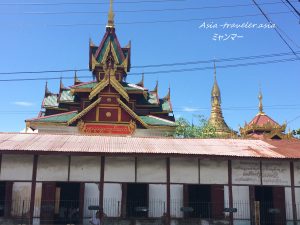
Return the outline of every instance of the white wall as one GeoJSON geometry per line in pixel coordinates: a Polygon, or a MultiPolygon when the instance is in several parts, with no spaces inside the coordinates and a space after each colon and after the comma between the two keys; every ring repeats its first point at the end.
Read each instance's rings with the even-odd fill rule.
{"type": "Polygon", "coordinates": [[[200,183],[203,184],[227,184],[228,182],[228,161],[224,160],[216,160],[202,159],[204,160],[200,160],[200,183]]]}
{"type": "Polygon", "coordinates": [[[166,182],[166,161],[165,159],[155,158],[138,158],[137,163],[137,182],[166,182]]]}
{"type": "Polygon", "coordinates": [[[0,180],[30,180],[32,179],[33,161],[33,156],[31,155],[9,155],[3,154],[2,157],[1,169],[0,180]]]}
{"type": "Polygon", "coordinates": [[[166,212],[167,202],[167,196],[166,189],[166,185],[156,184],[149,184],[149,217],[159,217],[163,216],[163,213],[166,212]]]}
{"type": "Polygon", "coordinates": [[[98,184],[96,183],[87,183],[85,184],[84,193],[84,217],[91,218],[92,216],[96,211],[92,211],[88,210],[88,207],[91,206],[99,206],[99,191],[98,184]]]}
{"type": "Polygon", "coordinates": [[[105,181],[116,182],[135,182],[135,159],[132,157],[106,157],[105,162],[105,181]]]}
{"type": "Polygon", "coordinates": [[[250,203],[249,186],[234,186],[232,187],[233,197],[233,207],[236,208],[237,208],[237,213],[235,213],[233,214],[235,219],[250,219],[250,203]]]}
{"type": "Polygon", "coordinates": [[[183,185],[179,185],[171,184],[170,186],[171,204],[171,217],[176,217],[180,218],[183,217],[183,214],[181,210],[180,210],[183,205],[183,185]]]}
{"type": "Polygon", "coordinates": [[[12,204],[11,215],[14,216],[22,216],[22,214],[24,215],[28,213],[30,209],[31,189],[31,183],[27,182],[15,182],[13,183],[12,194],[12,204]]]}
{"type": "Polygon", "coordinates": [[[68,179],[68,157],[66,156],[51,156],[41,155],[43,156],[39,156],[37,170],[37,181],[67,181],[68,179]]]}
{"type": "Polygon", "coordinates": [[[283,161],[263,161],[262,164],[262,179],[263,185],[289,185],[291,184],[290,175],[290,169],[289,162],[283,161]]]}
{"type": "Polygon", "coordinates": [[[199,172],[198,159],[175,158],[171,158],[170,163],[170,177],[171,183],[187,183],[194,184],[199,183],[199,172]]]}
{"type": "Polygon", "coordinates": [[[121,215],[121,211],[122,193],[122,186],[121,184],[111,183],[105,183],[104,186],[104,212],[107,216],[112,217],[118,217],[121,215]]]}
{"type": "Polygon", "coordinates": [[[100,180],[100,170],[101,164],[100,157],[94,156],[72,156],[71,158],[70,173],[70,181],[79,181],[83,182],[86,181],[90,181],[99,182],[100,180]]]}
{"type": "Polygon", "coordinates": [[[296,205],[297,215],[297,219],[300,219],[300,187],[296,187],[298,188],[295,188],[295,195],[296,205]]]}
{"type": "Polygon", "coordinates": [[[260,163],[259,161],[249,160],[235,160],[233,161],[232,162],[232,183],[235,184],[241,184],[256,185],[260,185],[261,181],[260,163]]]}
{"type": "Polygon", "coordinates": [[[289,220],[293,220],[293,212],[292,199],[291,188],[289,187],[285,187],[285,199],[286,215],[286,219],[289,220]]]}
{"type": "Polygon", "coordinates": [[[296,162],[294,162],[294,176],[295,186],[300,186],[300,161],[296,162]]]}

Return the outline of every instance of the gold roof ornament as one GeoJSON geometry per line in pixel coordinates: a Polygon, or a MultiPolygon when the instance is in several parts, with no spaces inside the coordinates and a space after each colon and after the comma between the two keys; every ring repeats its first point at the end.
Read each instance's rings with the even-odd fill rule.
{"type": "Polygon", "coordinates": [[[113,28],[114,28],[114,17],[115,15],[113,9],[113,0],[110,0],[110,6],[108,16],[108,23],[106,27],[113,28]]]}
{"type": "Polygon", "coordinates": [[[264,114],[263,109],[263,104],[262,99],[263,101],[263,97],[262,92],[260,87],[260,89],[258,98],[259,100],[259,114],[264,114]]]}
{"type": "Polygon", "coordinates": [[[217,82],[216,73],[216,64],[214,61],[214,82],[213,87],[211,93],[211,114],[208,123],[216,129],[216,134],[221,137],[234,137],[236,136],[236,132],[235,132],[229,128],[225,121],[222,113],[221,104],[221,93],[217,82]]]}
{"type": "Polygon", "coordinates": [[[74,85],[79,84],[77,83],[81,83],[82,82],[78,79],[77,72],[78,71],[75,71],[74,76],[74,85]]]}
{"type": "Polygon", "coordinates": [[[156,85],[153,91],[151,91],[157,93],[158,91],[158,79],[156,82],[156,85]]]}
{"type": "Polygon", "coordinates": [[[46,97],[52,94],[49,90],[48,87],[48,81],[46,81],[45,88],[45,97],[46,97]]]}
{"type": "Polygon", "coordinates": [[[170,84],[169,86],[167,95],[162,99],[169,101],[170,101],[171,97],[170,84]]]}

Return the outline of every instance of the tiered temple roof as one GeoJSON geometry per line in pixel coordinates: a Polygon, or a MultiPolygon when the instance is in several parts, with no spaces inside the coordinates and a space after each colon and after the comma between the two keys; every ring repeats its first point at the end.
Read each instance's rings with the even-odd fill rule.
{"type": "Polygon", "coordinates": [[[158,81],[153,91],[150,91],[144,87],[144,75],[138,84],[133,84],[126,82],[127,75],[130,71],[131,63],[131,43],[122,48],[119,42],[115,31],[113,6],[111,1],[106,32],[99,46],[96,46],[90,39],[89,48],[89,67],[94,79],[89,82],[80,82],[75,71],[74,84],[69,87],[65,87],[61,79],[60,84],[59,93],[54,93],[50,92],[46,83],[44,98],[42,104],[42,110],[37,118],[26,120],[27,126],[36,129],[59,126],[67,128],[70,127],[77,127],[79,132],[93,134],[113,134],[130,135],[134,134],[136,129],[145,129],[170,131],[174,131],[176,126],[172,108],[170,93],[170,88],[165,98],[159,98],[158,91],[158,81]]]}
{"type": "Polygon", "coordinates": [[[264,113],[263,108],[263,101],[262,103],[263,96],[261,90],[260,90],[258,98],[259,100],[259,111],[257,115],[248,123],[245,123],[244,127],[240,128],[240,132],[243,137],[249,137],[261,139],[284,139],[289,138],[290,135],[286,134],[285,133],[286,128],[286,124],[281,125],[275,121],[270,117],[266,114],[264,113]]]}

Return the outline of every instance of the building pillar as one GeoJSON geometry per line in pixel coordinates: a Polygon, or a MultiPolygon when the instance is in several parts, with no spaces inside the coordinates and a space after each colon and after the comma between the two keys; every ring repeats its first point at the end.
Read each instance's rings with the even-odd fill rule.
{"type": "Polygon", "coordinates": [[[171,198],[170,181],[170,160],[169,156],[166,160],[166,167],[167,183],[166,188],[168,189],[166,190],[167,196],[167,212],[166,210],[167,216],[167,224],[165,225],[170,225],[171,223],[171,198]]]}
{"type": "Polygon", "coordinates": [[[101,168],[100,175],[99,192],[99,205],[100,209],[104,210],[103,206],[104,202],[104,178],[105,170],[104,172],[105,168],[105,156],[101,156],[101,168]]]}
{"type": "Polygon", "coordinates": [[[31,192],[30,207],[30,220],[29,224],[33,224],[34,210],[35,201],[36,185],[37,168],[38,159],[38,155],[34,155],[33,162],[32,180],[31,192]]]}
{"type": "Polygon", "coordinates": [[[295,189],[294,172],[294,163],[292,160],[290,163],[290,170],[291,182],[291,186],[292,202],[293,219],[293,224],[296,225],[297,225],[297,213],[295,193],[295,189]]]}
{"type": "MultiPolygon", "coordinates": [[[[228,160],[228,182],[229,198],[229,208],[233,209],[233,198],[232,181],[232,161],[230,160],[228,160]]],[[[233,225],[233,212],[230,212],[230,225],[233,225]]]]}

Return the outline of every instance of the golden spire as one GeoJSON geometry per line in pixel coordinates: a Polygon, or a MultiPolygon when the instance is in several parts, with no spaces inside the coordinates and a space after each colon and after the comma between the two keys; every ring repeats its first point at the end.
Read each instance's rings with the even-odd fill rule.
{"type": "Polygon", "coordinates": [[[216,64],[214,60],[214,84],[212,89],[211,96],[212,103],[221,104],[221,95],[219,87],[217,82],[216,73],[216,64]]]}
{"type": "Polygon", "coordinates": [[[110,0],[110,7],[108,15],[108,23],[106,27],[108,27],[113,28],[114,26],[114,18],[115,14],[114,16],[113,5],[113,0],[110,0]]]}
{"type": "Polygon", "coordinates": [[[260,87],[258,99],[259,99],[259,114],[264,114],[263,109],[263,102],[262,104],[263,97],[261,89],[261,87],[260,87]]]}
{"type": "Polygon", "coordinates": [[[229,137],[234,136],[234,131],[231,130],[226,123],[223,116],[221,106],[221,95],[216,76],[216,64],[214,60],[214,82],[213,87],[211,93],[211,113],[208,123],[216,129],[216,134],[221,137],[229,137]]]}

